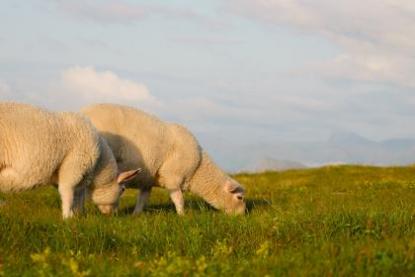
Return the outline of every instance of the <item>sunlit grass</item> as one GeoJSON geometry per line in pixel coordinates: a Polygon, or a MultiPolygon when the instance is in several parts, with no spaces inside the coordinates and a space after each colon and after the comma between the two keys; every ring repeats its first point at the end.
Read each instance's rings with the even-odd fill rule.
{"type": "Polygon", "coordinates": [[[130,214],[135,202],[135,191],[129,189],[123,197],[121,210],[118,216],[110,217],[101,216],[92,205],[88,204],[86,215],[65,222],[61,218],[60,203],[57,191],[53,188],[44,188],[13,195],[0,195],[6,202],[0,206],[0,273],[8,276],[55,275],[95,276],[112,275],[155,275],[159,276],[176,275],[294,275],[407,275],[415,273],[415,167],[387,168],[341,166],[316,169],[298,170],[279,173],[271,172],[253,175],[241,174],[235,177],[246,186],[249,212],[246,216],[227,216],[210,208],[198,198],[187,195],[186,215],[182,218],[176,215],[165,191],[156,189],[151,198],[150,204],[143,214],[135,217],[130,214]]]}

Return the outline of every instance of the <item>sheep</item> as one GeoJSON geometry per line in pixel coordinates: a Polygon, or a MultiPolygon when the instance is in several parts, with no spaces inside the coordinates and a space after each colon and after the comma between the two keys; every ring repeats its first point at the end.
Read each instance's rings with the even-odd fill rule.
{"type": "Polygon", "coordinates": [[[115,156],[118,164],[121,169],[133,166],[143,168],[142,173],[126,185],[138,188],[140,192],[137,196],[137,201],[133,214],[138,214],[142,212],[151,192],[152,186],[159,186],[167,189],[179,215],[184,214],[184,201],[182,192],[188,190],[201,197],[212,206],[229,214],[241,214],[245,213],[244,189],[238,182],[227,175],[218,167],[201,147],[195,137],[185,128],[177,124],[164,122],[155,117],[144,112],[127,106],[108,104],[97,104],[82,108],[80,112],[87,116],[107,141],[115,156]]]}
{"type": "Polygon", "coordinates": [[[119,198],[123,190],[124,183],[138,175],[139,170],[130,170],[118,174],[118,168],[114,157],[105,140],[98,133],[89,120],[80,114],[67,112],[52,112],[26,104],[6,102],[0,104],[0,191],[5,192],[17,192],[49,184],[57,186],[61,198],[62,214],[64,219],[72,217],[74,213],[82,210],[85,192],[88,191],[93,201],[102,213],[110,215],[117,207],[119,198]]]}

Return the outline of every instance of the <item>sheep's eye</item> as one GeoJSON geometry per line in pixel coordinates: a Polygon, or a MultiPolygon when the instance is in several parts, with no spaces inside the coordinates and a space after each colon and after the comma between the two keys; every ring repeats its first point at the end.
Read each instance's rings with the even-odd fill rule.
{"type": "Polygon", "coordinates": [[[237,198],[239,200],[243,200],[243,196],[238,195],[237,198]]]}

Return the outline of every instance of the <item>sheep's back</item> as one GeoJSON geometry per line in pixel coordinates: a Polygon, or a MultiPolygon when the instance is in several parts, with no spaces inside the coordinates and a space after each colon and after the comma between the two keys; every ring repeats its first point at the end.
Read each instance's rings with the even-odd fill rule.
{"type": "Polygon", "coordinates": [[[154,178],[158,170],[165,159],[168,152],[172,145],[171,138],[168,133],[168,129],[167,124],[155,117],[144,112],[125,106],[110,104],[99,104],[83,108],[81,112],[88,117],[106,140],[113,152],[118,164],[120,170],[127,170],[133,168],[141,167],[144,171],[139,175],[140,183],[154,183],[154,178]]]}
{"type": "Polygon", "coordinates": [[[22,177],[27,179],[27,184],[30,185],[36,183],[49,181],[50,176],[56,168],[57,164],[62,160],[65,154],[65,145],[60,145],[61,141],[61,132],[59,119],[52,113],[26,104],[10,103],[0,103],[0,165],[4,168],[10,167],[16,170],[22,177]]]}

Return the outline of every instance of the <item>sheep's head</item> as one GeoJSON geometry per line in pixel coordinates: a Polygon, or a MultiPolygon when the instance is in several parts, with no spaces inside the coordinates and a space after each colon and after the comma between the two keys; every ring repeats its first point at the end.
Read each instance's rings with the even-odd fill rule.
{"type": "Polygon", "coordinates": [[[225,193],[225,197],[222,199],[224,200],[223,205],[223,209],[226,213],[231,214],[243,214],[245,213],[246,205],[244,201],[244,194],[245,190],[244,189],[237,181],[233,179],[228,179],[230,180],[227,180],[223,188],[225,193]]]}
{"type": "Polygon", "coordinates": [[[121,196],[125,189],[125,183],[137,176],[141,169],[135,169],[137,170],[132,170],[119,173],[116,179],[110,183],[105,185],[93,188],[91,194],[92,201],[94,202],[102,213],[108,215],[112,213],[118,209],[119,201],[120,196],[121,196]]]}

